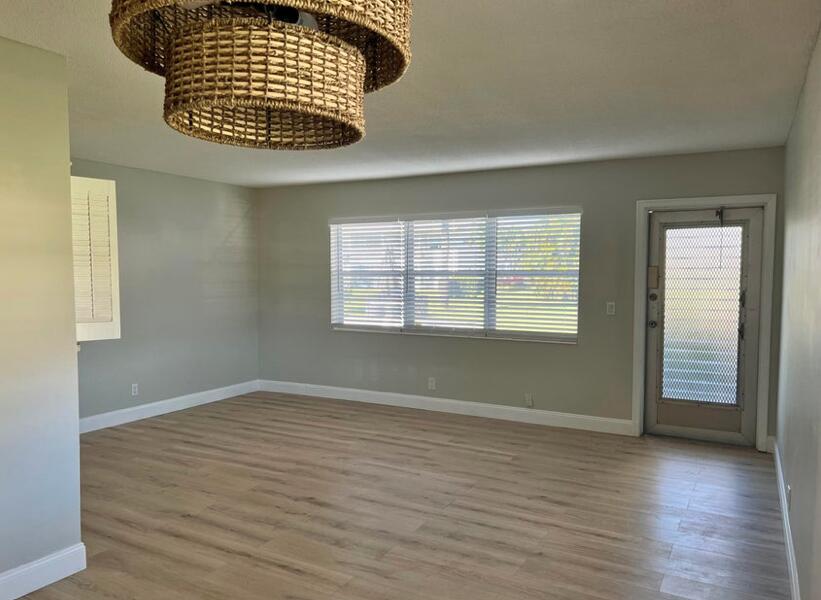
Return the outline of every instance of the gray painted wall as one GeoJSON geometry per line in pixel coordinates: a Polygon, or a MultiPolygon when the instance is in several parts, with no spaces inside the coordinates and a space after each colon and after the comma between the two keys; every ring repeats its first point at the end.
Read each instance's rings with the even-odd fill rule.
{"type": "Polygon", "coordinates": [[[84,417],[256,379],[258,370],[257,247],[255,209],[250,189],[141,170],[77,160],[73,161],[72,175],[115,180],[117,187],[122,333],[121,340],[84,342],[79,357],[80,388],[80,414],[84,417]],[[139,383],[139,396],[131,397],[131,383],[139,383]]]}
{"type": "Polygon", "coordinates": [[[70,209],[67,81],[63,57],[0,38],[0,212],[3,221],[0,236],[0,327],[3,337],[0,347],[0,573],[80,543],[79,446],[70,209]]]}
{"type": "Polygon", "coordinates": [[[777,149],[714,153],[378,181],[281,188],[258,191],[260,228],[260,377],[268,379],[428,395],[521,407],[525,392],[535,393],[535,408],[624,419],[631,417],[633,280],[635,227],[635,203],[638,199],[783,192],[783,150],[777,149]],[[332,331],[330,327],[328,218],[575,204],[583,207],[579,344],[574,346],[526,342],[332,331]],[[604,312],[607,300],[616,300],[618,315],[610,318],[604,312]],[[428,376],[438,377],[437,392],[427,391],[428,376]]]}
{"type": "Polygon", "coordinates": [[[821,48],[816,47],[801,100],[788,142],[786,157],[786,195],[782,344],[778,442],[786,481],[793,489],[790,516],[800,578],[801,597],[807,599],[821,598],[821,287],[821,133],[821,48]]]}

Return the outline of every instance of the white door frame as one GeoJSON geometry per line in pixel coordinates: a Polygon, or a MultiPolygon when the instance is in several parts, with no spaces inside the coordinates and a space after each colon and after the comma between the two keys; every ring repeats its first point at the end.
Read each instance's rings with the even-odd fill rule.
{"type": "Polygon", "coordinates": [[[728,208],[761,207],[764,211],[761,285],[757,403],[756,448],[763,452],[768,451],[768,426],[771,346],[777,199],[776,194],[749,195],[641,200],[636,205],[636,238],[634,284],[633,373],[632,421],[633,433],[637,436],[642,435],[644,424],[647,297],[647,277],[650,212],[663,210],[699,210],[722,207],[728,208]]]}

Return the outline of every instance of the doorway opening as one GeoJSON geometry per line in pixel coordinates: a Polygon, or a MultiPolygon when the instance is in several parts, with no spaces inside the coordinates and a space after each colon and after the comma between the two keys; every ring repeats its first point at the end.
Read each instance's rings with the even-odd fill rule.
{"type": "Polygon", "coordinates": [[[775,195],[639,201],[637,209],[636,284],[635,292],[633,421],[636,434],[649,433],[753,446],[765,452],[768,448],[767,425],[775,221],[775,195]]]}
{"type": "Polygon", "coordinates": [[[647,294],[647,331],[645,432],[754,445],[756,432],[756,396],[759,312],[760,308],[763,210],[759,208],[689,211],[656,211],[651,215],[647,294]]]}

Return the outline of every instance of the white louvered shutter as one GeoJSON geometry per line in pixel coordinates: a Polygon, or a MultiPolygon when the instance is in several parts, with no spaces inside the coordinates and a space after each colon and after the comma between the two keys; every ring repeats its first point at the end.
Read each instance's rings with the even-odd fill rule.
{"type": "Polygon", "coordinates": [[[383,222],[345,223],[331,223],[332,307],[332,324],[356,327],[401,328],[404,321],[405,267],[405,225],[397,220],[383,222]]]}
{"type": "Polygon", "coordinates": [[[553,334],[558,338],[576,339],[578,326],[580,240],[580,214],[576,213],[556,214],[496,216],[497,249],[496,254],[496,331],[501,332],[520,332],[553,334]]]}
{"type": "Polygon", "coordinates": [[[111,181],[71,177],[72,230],[75,286],[75,305],[78,342],[105,339],[119,339],[120,333],[118,264],[115,183],[111,181]]]}

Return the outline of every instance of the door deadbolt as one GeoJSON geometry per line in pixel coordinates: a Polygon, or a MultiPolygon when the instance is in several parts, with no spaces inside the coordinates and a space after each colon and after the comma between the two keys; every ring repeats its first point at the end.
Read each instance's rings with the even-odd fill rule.
{"type": "Polygon", "coordinates": [[[650,320],[648,324],[650,328],[656,328],[658,324],[657,321],[653,320],[650,320]]]}
{"type": "Polygon", "coordinates": [[[658,297],[657,293],[651,293],[649,296],[649,300],[651,301],[655,301],[659,298],[658,297]]]}

